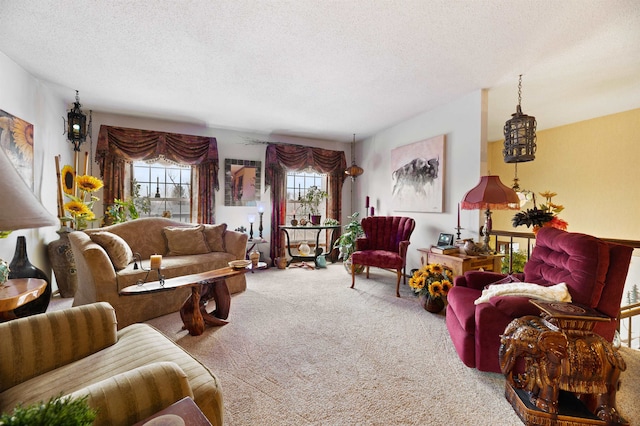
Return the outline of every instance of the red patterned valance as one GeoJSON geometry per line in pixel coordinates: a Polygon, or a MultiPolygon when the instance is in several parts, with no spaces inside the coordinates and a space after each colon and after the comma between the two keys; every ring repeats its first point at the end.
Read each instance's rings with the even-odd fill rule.
{"type": "Polygon", "coordinates": [[[201,223],[214,223],[215,204],[213,191],[219,190],[218,173],[219,166],[218,161],[217,140],[212,137],[208,137],[126,128],[101,125],[99,133],[96,154],[96,160],[99,165],[101,176],[105,182],[104,193],[105,207],[116,198],[124,199],[124,163],[135,161],[151,161],[163,158],[176,163],[196,166],[196,170],[198,178],[198,205],[197,220],[201,223]]]}

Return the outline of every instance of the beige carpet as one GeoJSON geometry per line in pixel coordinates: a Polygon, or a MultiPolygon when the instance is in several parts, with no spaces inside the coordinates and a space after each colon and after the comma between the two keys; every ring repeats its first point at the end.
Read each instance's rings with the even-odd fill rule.
{"type": "MultiPolygon", "coordinates": [[[[220,377],[223,386],[226,425],[518,425],[522,424],[504,397],[504,379],[500,374],[484,373],[466,367],[460,362],[447,333],[443,315],[430,314],[422,309],[408,286],[401,286],[402,299],[394,296],[394,275],[385,271],[372,269],[371,278],[357,277],[356,289],[349,289],[350,279],[341,264],[329,265],[328,269],[314,270],[295,268],[285,270],[272,269],[247,275],[248,290],[233,297],[229,324],[219,328],[207,328],[202,336],[194,337],[182,330],[178,313],[148,321],[198,358],[220,377]]],[[[618,409],[633,424],[640,425],[640,407],[636,400],[640,392],[640,351],[624,348],[622,353],[628,365],[618,397],[618,409]]]]}

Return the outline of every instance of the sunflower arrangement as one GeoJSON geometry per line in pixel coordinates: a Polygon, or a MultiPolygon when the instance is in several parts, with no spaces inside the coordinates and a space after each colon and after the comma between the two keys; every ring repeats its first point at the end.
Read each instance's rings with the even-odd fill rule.
{"type": "Polygon", "coordinates": [[[516,213],[512,220],[513,227],[524,225],[528,227],[532,227],[535,234],[541,227],[552,227],[563,230],[567,230],[568,224],[565,220],[558,217],[559,213],[564,210],[564,206],[552,202],[552,198],[558,194],[549,190],[539,194],[545,198],[545,202],[538,207],[536,206],[535,197],[533,199],[534,207],[521,212],[516,213]]]}
{"type": "Polygon", "coordinates": [[[409,285],[414,291],[420,295],[424,295],[428,294],[431,298],[445,298],[453,285],[453,273],[452,269],[444,265],[438,264],[427,264],[415,272],[409,281],[409,285]]]}
{"type": "Polygon", "coordinates": [[[100,199],[93,194],[103,187],[103,181],[91,175],[77,175],[73,178],[73,168],[70,166],[64,166],[62,173],[63,192],[69,201],[64,204],[64,211],[70,215],[61,218],[61,221],[72,222],[74,229],[81,230],[87,228],[87,222],[92,221],[96,219],[93,209],[94,202],[100,199]]]}

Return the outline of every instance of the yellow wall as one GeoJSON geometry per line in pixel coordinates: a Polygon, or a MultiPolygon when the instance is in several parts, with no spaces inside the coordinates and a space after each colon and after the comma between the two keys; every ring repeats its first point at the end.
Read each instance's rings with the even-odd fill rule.
{"type": "MultiPolygon", "coordinates": [[[[566,208],[559,216],[569,222],[569,231],[585,233],[605,238],[640,240],[640,108],[629,111],[537,132],[537,150],[535,161],[517,164],[521,188],[536,192],[537,202],[544,201],[537,194],[549,190],[558,194],[552,201],[566,208]]],[[[489,143],[489,174],[498,174],[505,185],[512,186],[515,165],[504,163],[502,154],[503,140],[489,143]]],[[[526,227],[513,228],[510,221],[514,212],[496,211],[493,216],[493,229],[502,230],[530,232],[526,227]]],[[[533,207],[530,202],[525,208],[533,207]]]]}

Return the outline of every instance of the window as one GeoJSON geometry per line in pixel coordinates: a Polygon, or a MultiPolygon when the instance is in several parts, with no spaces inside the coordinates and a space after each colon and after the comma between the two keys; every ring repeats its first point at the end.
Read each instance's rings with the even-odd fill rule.
{"type": "Polygon", "coordinates": [[[180,222],[192,222],[191,215],[191,179],[192,171],[190,166],[183,166],[166,162],[148,163],[139,161],[132,164],[132,176],[140,186],[140,197],[148,197],[150,204],[150,212],[146,214],[141,212],[141,216],[145,215],[153,217],[169,217],[180,222]]]}
{"type": "MultiPolygon", "coordinates": [[[[301,172],[288,172],[286,180],[287,203],[286,206],[286,222],[291,224],[293,219],[300,221],[301,219],[310,220],[309,214],[298,200],[304,197],[310,187],[315,186],[326,191],[327,185],[327,176],[311,171],[303,171],[301,172]]],[[[304,240],[314,251],[315,247],[315,239],[317,231],[312,231],[297,230],[290,232],[291,240],[290,242],[292,247],[296,247],[304,240]]],[[[326,218],[327,203],[326,200],[319,205],[319,211],[322,218],[326,218]]],[[[326,233],[321,231],[319,243],[320,246],[326,246],[326,233]]]]}

